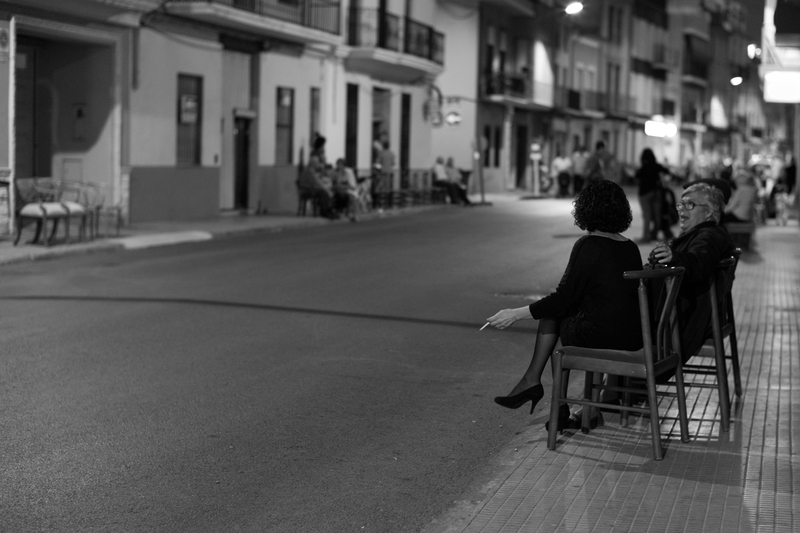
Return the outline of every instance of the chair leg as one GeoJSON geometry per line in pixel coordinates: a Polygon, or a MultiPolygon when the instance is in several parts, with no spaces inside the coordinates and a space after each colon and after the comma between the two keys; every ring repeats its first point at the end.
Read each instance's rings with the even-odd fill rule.
{"type": "MultiPolygon", "coordinates": [[[[585,372],[584,391],[584,400],[594,400],[594,372],[587,371],[585,372]]],[[[584,405],[582,411],[581,431],[585,434],[589,433],[590,429],[591,407],[587,405],[584,405]]]]}
{"type": "MultiPolygon", "coordinates": [[[[620,419],[621,417],[621,427],[626,428],[628,427],[629,419],[629,410],[621,410],[620,419]]],[[[627,391],[623,393],[622,404],[623,406],[630,407],[632,402],[632,394],[627,391]]],[[[630,378],[623,378],[623,387],[627,389],[631,387],[631,382],[630,378]]]]}
{"type": "MultiPolygon", "coordinates": [[[[47,239],[46,244],[48,246],[52,245],[54,241],[56,235],[59,222],[59,218],[55,218],[53,221],[52,231],[47,239]]],[[[46,217],[43,221],[43,229],[46,233],[47,220],[46,217]]]]}
{"type": "MultiPolygon", "coordinates": [[[[712,305],[712,333],[714,345],[718,392],[720,413],[721,427],[724,432],[728,432],[730,423],[730,398],[729,393],[726,360],[720,324],[720,320],[716,305],[712,305]]],[[[716,300],[712,303],[716,304],[716,300]]],[[[712,291],[714,290],[712,285],[712,291]]]]}
{"type": "Polygon", "coordinates": [[[550,421],[548,431],[548,449],[555,450],[558,430],[558,417],[561,397],[563,397],[562,393],[563,381],[562,356],[560,351],[556,350],[551,357],[551,362],[553,374],[553,378],[550,413],[550,421]]]}
{"type": "Polygon", "coordinates": [[[689,442],[688,423],[688,419],[683,374],[681,365],[679,364],[676,370],[675,378],[677,393],[679,416],[679,420],[681,439],[684,443],[689,442]]]}
{"type": "Polygon", "coordinates": [[[661,441],[660,428],[660,419],[658,411],[658,401],[654,377],[651,375],[647,375],[647,390],[650,413],[650,420],[652,439],[652,446],[654,459],[658,461],[663,460],[664,453],[661,441]]]}
{"type": "Polygon", "coordinates": [[[727,313],[731,328],[729,339],[734,379],[734,383],[735,393],[737,397],[741,397],[743,392],[742,388],[739,357],[738,348],[733,311],[733,306],[730,295],[728,295],[727,308],[727,313]]]}

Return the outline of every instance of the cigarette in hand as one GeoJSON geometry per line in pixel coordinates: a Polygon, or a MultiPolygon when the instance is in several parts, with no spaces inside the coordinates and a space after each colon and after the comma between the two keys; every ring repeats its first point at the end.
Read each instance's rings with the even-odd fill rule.
{"type": "Polygon", "coordinates": [[[490,325],[488,321],[487,323],[482,326],[479,330],[480,331],[481,331],[486,328],[486,327],[490,325]]]}

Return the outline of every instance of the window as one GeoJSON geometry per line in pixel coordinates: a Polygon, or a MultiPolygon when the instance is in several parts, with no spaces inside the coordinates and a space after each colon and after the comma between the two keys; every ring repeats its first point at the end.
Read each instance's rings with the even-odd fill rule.
{"type": "Polygon", "coordinates": [[[310,90],[310,121],[309,142],[313,142],[316,133],[320,131],[319,124],[320,126],[320,89],[316,87],[312,87],[310,90]]]}
{"type": "Polygon", "coordinates": [[[202,77],[179,74],[178,79],[177,112],[177,155],[176,160],[178,165],[201,165],[202,102],[202,77]]]}
{"type": "Polygon", "coordinates": [[[293,151],[294,107],[294,89],[282,87],[277,87],[276,114],[276,150],[275,161],[276,165],[289,165],[293,164],[293,151]]]}

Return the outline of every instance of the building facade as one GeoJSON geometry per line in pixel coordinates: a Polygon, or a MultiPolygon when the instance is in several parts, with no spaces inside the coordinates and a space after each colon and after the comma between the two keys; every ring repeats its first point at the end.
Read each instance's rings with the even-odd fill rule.
{"type": "Polygon", "coordinates": [[[436,157],[453,158],[456,167],[472,171],[469,192],[546,189],[545,168],[554,157],[603,140],[622,166],[635,166],[642,148],[652,147],[660,160],[681,168],[709,166],[726,158],[742,159],[774,143],[783,130],[766,120],[757,76],[758,60],[745,56],[753,32],[742,4],[727,0],[586,0],[582,13],[566,15],[563,1],[549,0],[0,0],[0,100],[9,104],[0,108],[0,172],[11,180],[42,176],[95,184],[104,191],[105,202],[120,207],[127,222],[210,218],[225,213],[294,213],[297,208],[296,179],[317,133],[326,137],[329,163],[341,157],[362,176],[373,172],[379,147],[386,144],[395,156],[392,189],[427,187],[436,157]],[[673,127],[676,135],[649,136],[644,124],[655,121],[673,127]]]}

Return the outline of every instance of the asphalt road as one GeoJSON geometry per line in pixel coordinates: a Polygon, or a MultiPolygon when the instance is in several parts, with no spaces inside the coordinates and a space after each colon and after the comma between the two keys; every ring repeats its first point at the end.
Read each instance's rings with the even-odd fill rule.
{"type": "Polygon", "coordinates": [[[442,516],[472,488],[491,479],[493,462],[521,430],[548,418],[543,407],[530,414],[497,408],[491,397],[508,392],[527,365],[536,324],[532,321],[507,331],[477,330],[499,308],[522,305],[557,284],[579,230],[572,223],[569,201],[531,200],[467,209],[450,209],[368,222],[247,236],[144,251],[106,253],[5,266],[0,269],[1,328],[4,348],[0,368],[0,531],[295,532],[414,532],[442,516]]]}

